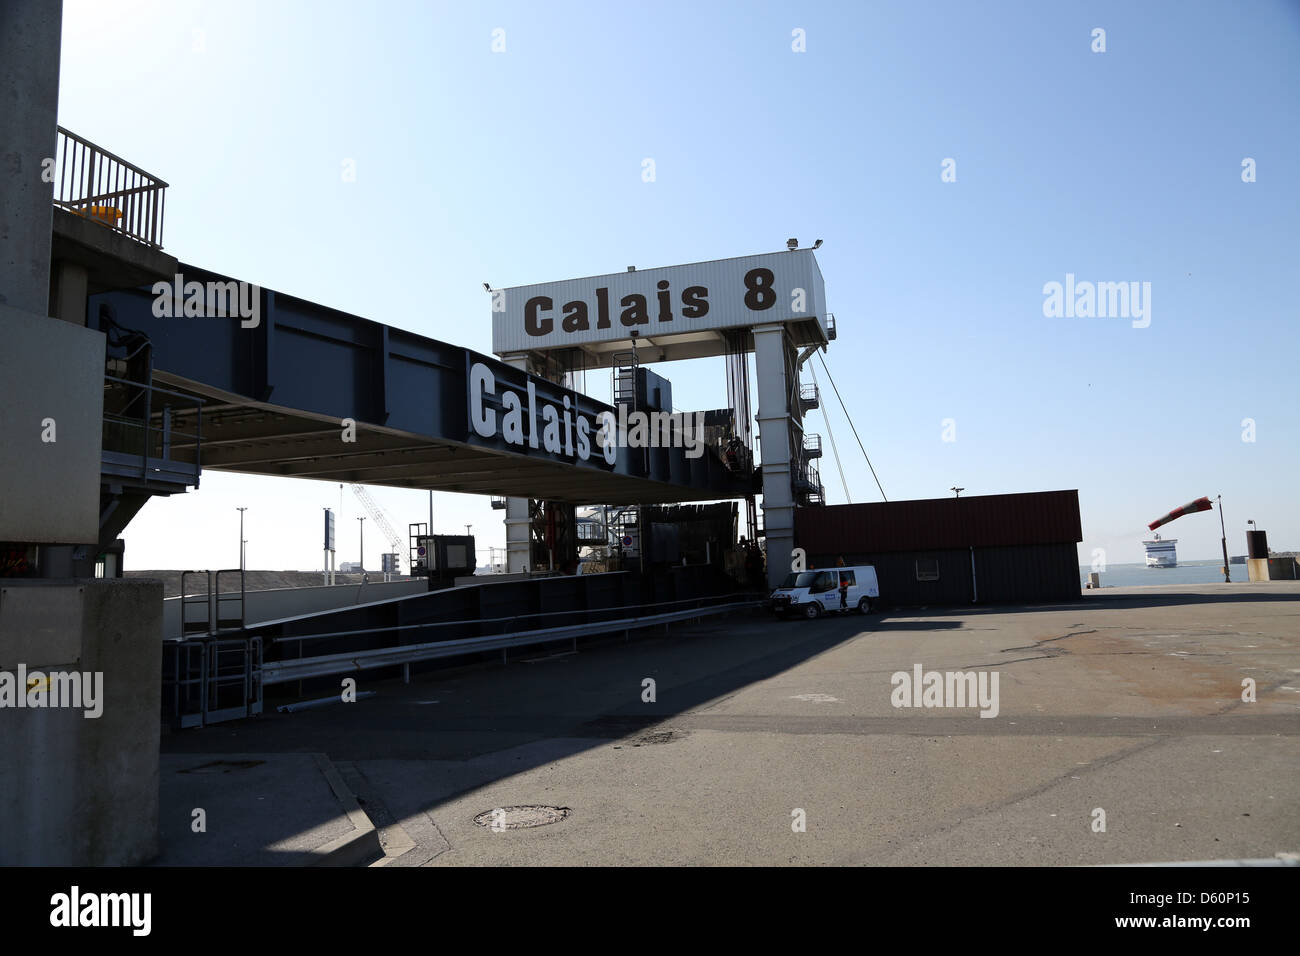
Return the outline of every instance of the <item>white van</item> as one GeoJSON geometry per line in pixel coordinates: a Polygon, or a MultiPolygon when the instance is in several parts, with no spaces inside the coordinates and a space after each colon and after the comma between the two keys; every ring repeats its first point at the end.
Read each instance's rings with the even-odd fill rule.
{"type": "Polygon", "coordinates": [[[879,596],[877,576],[873,565],[841,567],[792,573],[771,595],[771,608],[780,617],[790,611],[814,620],[822,614],[854,611],[864,614],[871,613],[879,596]]]}

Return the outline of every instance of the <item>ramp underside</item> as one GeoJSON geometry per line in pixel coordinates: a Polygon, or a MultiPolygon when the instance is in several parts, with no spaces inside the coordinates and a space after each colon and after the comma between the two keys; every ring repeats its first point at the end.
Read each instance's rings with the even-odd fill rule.
{"type": "MultiPolygon", "coordinates": [[[[192,408],[170,410],[171,457],[193,462],[196,443],[202,469],[581,503],[661,503],[742,497],[754,492],[753,476],[730,473],[714,448],[620,448],[612,465],[593,447],[585,460],[575,453],[576,444],[555,452],[507,442],[502,432],[471,426],[475,407],[490,409],[494,422],[504,422],[503,395],[508,391],[544,412],[547,407],[595,422],[610,406],[470,350],[266,289],[252,290],[253,316],[167,314],[149,287],[92,296],[87,324],[103,331],[109,319],[150,339],[155,382],[203,399],[201,424],[192,408]]],[[[231,279],[183,264],[179,267],[186,283],[235,285],[231,279]]],[[[545,416],[529,413],[537,432],[545,416]]]]}
{"type": "MultiPolygon", "coordinates": [[[[201,448],[202,469],[442,491],[540,498],[576,503],[665,503],[718,498],[718,490],[578,468],[573,465],[481,448],[462,443],[409,434],[357,421],[351,441],[344,441],[339,421],[269,404],[239,399],[164,372],[154,376],[169,387],[205,399],[201,448]]],[[[192,447],[185,441],[173,444],[173,457],[182,461],[193,461],[192,447]]]]}

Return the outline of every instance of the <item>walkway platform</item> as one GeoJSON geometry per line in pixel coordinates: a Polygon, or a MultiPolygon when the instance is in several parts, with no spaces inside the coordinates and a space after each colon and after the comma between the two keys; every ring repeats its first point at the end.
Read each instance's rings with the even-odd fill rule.
{"type": "Polygon", "coordinates": [[[176,303],[176,314],[155,315],[158,298],[149,286],[91,296],[88,318],[92,328],[105,328],[109,317],[123,327],[149,336],[155,381],[179,393],[204,399],[201,423],[192,409],[172,410],[170,456],[181,463],[201,456],[202,469],[585,503],[626,504],[713,500],[744,497],[756,491],[754,476],[731,473],[713,448],[619,448],[611,465],[589,435],[585,458],[577,420],[593,425],[611,406],[476,352],[182,263],[177,268],[187,288],[237,289],[253,317],[186,315],[176,303]],[[506,440],[507,394],[521,401],[523,444],[506,440]],[[473,424],[475,408],[490,419],[495,430],[473,424]],[[546,448],[548,414],[554,418],[551,451],[546,448]]]}

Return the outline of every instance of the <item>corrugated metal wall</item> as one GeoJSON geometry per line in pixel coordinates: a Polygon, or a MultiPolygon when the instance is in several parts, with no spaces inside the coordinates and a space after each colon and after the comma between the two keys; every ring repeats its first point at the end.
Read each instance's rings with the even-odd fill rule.
{"type": "Polygon", "coordinates": [[[975,548],[979,603],[1034,603],[1078,599],[1081,591],[1077,549],[1074,543],[1049,544],[1000,548],[975,548]]]}
{"type": "Polygon", "coordinates": [[[835,553],[842,547],[870,551],[937,550],[966,547],[997,547],[1032,544],[1075,543],[1082,540],[1077,490],[842,505],[797,509],[795,516],[796,540],[807,552],[835,553]]]}
{"type": "Polygon", "coordinates": [[[875,564],[885,606],[968,605],[972,601],[971,546],[975,555],[975,574],[980,604],[1049,602],[1077,598],[1081,592],[1076,543],[1082,539],[1077,490],[803,508],[795,511],[795,542],[814,567],[830,567],[842,556],[846,564],[875,564]],[[934,581],[917,580],[917,560],[937,560],[940,578],[934,581]]]}
{"type": "MultiPolygon", "coordinates": [[[[1043,603],[1078,598],[1080,594],[1080,573],[1074,543],[975,549],[975,567],[979,604],[1043,603]]],[[[959,606],[972,604],[971,553],[969,549],[878,552],[842,552],[847,565],[871,564],[876,567],[882,606],[959,606]],[[934,581],[917,580],[916,565],[918,560],[933,560],[938,562],[939,578],[934,581]]],[[[818,568],[834,566],[840,554],[808,553],[810,565],[818,568]]]]}

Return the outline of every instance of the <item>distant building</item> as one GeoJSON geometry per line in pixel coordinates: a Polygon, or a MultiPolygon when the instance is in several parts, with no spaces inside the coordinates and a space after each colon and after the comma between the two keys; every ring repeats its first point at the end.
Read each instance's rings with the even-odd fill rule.
{"type": "Polygon", "coordinates": [[[362,569],[360,562],[348,562],[346,561],[339,564],[338,569],[340,573],[356,573],[361,571],[362,569]]]}
{"type": "MultiPolygon", "coordinates": [[[[882,604],[898,606],[1032,603],[1080,598],[1081,593],[1076,545],[1082,538],[1077,490],[946,498],[800,508],[795,511],[795,546],[804,549],[809,567],[833,567],[841,557],[849,565],[873,564],[876,568],[882,604]]],[[[790,557],[768,554],[768,562],[789,561],[790,557]]]]}

